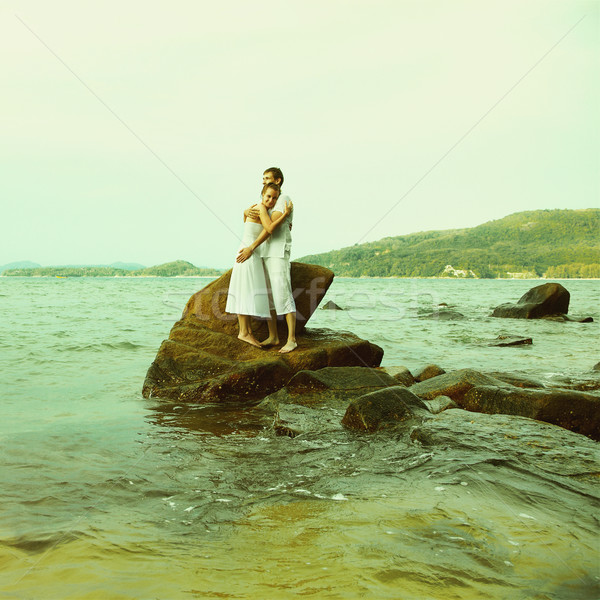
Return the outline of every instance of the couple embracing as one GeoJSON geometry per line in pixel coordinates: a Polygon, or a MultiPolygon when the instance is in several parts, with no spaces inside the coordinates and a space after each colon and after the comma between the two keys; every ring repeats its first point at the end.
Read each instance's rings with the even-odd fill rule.
{"type": "Polygon", "coordinates": [[[282,195],[283,173],[278,167],[272,167],[263,172],[263,186],[260,203],[253,205],[244,211],[244,227],[242,241],[232,272],[225,311],[238,316],[239,330],[238,339],[258,347],[278,345],[277,316],[284,314],[288,330],[287,340],[279,353],[289,353],[297,347],[295,334],[296,322],[296,309],[291,285],[290,266],[291,236],[293,205],[289,197],[282,195]],[[251,317],[267,319],[269,336],[261,343],[254,337],[250,325],[251,317]]]}

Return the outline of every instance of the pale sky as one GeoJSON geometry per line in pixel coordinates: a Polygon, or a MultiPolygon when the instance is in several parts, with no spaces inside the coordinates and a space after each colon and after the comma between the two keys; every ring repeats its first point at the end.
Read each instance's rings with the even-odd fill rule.
{"type": "Polygon", "coordinates": [[[258,199],[263,169],[280,166],[285,174],[284,191],[295,201],[293,258],[416,231],[474,226],[520,210],[599,207],[599,1],[570,0],[441,0],[163,1],[7,0],[2,6],[0,29],[0,59],[2,63],[0,192],[2,196],[0,264],[29,259],[44,265],[125,261],[152,265],[183,258],[199,266],[229,268],[239,244],[243,209],[258,199]]]}

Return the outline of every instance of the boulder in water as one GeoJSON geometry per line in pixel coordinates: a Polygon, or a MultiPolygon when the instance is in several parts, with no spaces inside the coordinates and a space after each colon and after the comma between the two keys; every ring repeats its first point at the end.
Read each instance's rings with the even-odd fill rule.
{"type": "Polygon", "coordinates": [[[501,388],[486,385],[473,387],[457,402],[461,408],[471,411],[492,414],[499,414],[517,415],[551,423],[600,441],[600,396],[572,390],[554,389],[537,390],[512,387],[501,388]]]}
{"type": "Polygon", "coordinates": [[[328,301],[328,302],[324,304],[321,308],[323,310],[344,310],[344,309],[340,307],[332,301],[328,301]]]}
{"type": "Polygon", "coordinates": [[[425,400],[429,400],[442,395],[447,396],[459,404],[459,400],[473,387],[482,385],[499,386],[505,385],[501,381],[472,369],[461,369],[430,378],[424,381],[417,383],[410,387],[410,391],[425,400]]]}
{"type": "Polygon", "coordinates": [[[350,403],[342,420],[344,427],[355,430],[372,432],[383,429],[396,428],[399,424],[420,416],[424,416],[430,412],[427,405],[418,397],[403,386],[395,386],[375,391],[364,395],[354,400],[350,403]]]}
{"type": "Polygon", "coordinates": [[[493,340],[486,345],[490,346],[501,347],[505,347],[523,345],[532,345],[532,338],[524,337],[513,335],[504,335],[500,335],[494,340],[493,340]]]}
{"type": "Polygon", "coordinates": [[[511,303],[507,303],[497,306],[492,313],[492,317],[511,318],[520,318],[533,319],[566,314],[568,310],[570,299],[570,294],[561,284],[555,283],[547,283],[531,289],[520,298],[516,304],[511,303]]]}

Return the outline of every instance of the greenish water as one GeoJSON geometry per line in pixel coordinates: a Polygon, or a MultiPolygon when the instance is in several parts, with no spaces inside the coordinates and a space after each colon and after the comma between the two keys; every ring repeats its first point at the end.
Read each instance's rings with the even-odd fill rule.
{"type": "MultiPolygon", "coordinates": [[[[2,420],[2,510],[0,518],[1,598],[543,598],[592,598],[599,597],[597,444],[579,435],[524,419],[478,415],[459,424],[441,419],[436,443],[426,446],[399,435],[366,436],[328,429],[292,439],[275,436],[254,406],[180,406],[141,399],[143,375],[190,295],[209,281],[200,279],[62,279],[0,278],[0,364],[2,420]]],[[[571,294],[571,314],[595,317],[591,324],[489,319],[492,306],[516,300],[538,281],[336,280],[327,297],[349,310],[338,312],[317,311],[312,325],[350,330],[384,347],[384,364],[417,367],[434,362],[448,369],[471,367],[488,371],[519,371],[552,383],[562,377],[583,378],[598,360],[599,282],[564,281],[571,294]],[[505,332],[534,338],[531,346],[492,349],[484,343],[505,332]],[[450,322],[417,318],[445,301],[468,318],[450,322]]]]}

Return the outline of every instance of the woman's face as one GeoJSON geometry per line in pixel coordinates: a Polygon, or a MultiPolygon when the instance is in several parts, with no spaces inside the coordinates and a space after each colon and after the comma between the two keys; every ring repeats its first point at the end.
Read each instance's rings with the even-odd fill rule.
{"type": "Polygon", "coordinates": [[[279,195],[277,191],[272,188],[268,188],[265,192],[262,197],[262,201],[268,210],[269,209],[273,208],[275,205],[279,195]]]}

